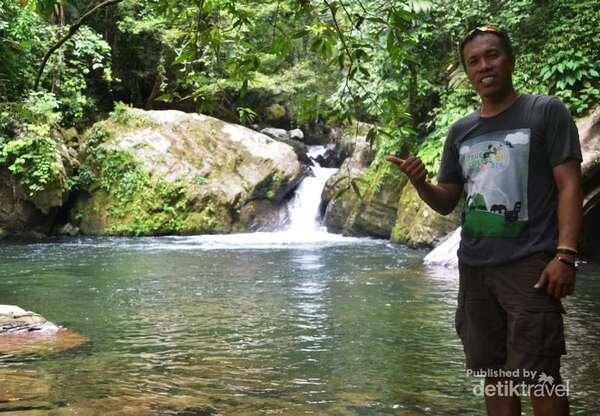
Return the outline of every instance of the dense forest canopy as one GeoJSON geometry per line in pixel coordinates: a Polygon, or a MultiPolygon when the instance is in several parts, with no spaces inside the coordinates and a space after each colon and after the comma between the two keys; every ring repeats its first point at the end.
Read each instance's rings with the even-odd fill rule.
{"type": "MultiPolygon", "coordinates": [[[[373,125],[368,137],[378,151],[368,180],[382,182],[395,174],[380,161],[389,152],[418,152],[434,172],[449,124],[478,105],[461,69],[456,48],[467,29],[482,23],[494,23],[509,31],[517,52],[516,86],[521,91],[558,95],[578,117],[600,104],[600,19],[597,0],[459,0],[455,1],[311,0],[0,0],[0,164],[19,177],[30,192],[36,193],[55,177],[57,134],[67,141],[113,110],[116,102],[147,109],[175,109],[200,112],[243,124],[280,125],[287,127],[326,125],[351,126],[358,120],[373,125]]],[[[76,180],[63,186],[76,186],[76,180]]]]}

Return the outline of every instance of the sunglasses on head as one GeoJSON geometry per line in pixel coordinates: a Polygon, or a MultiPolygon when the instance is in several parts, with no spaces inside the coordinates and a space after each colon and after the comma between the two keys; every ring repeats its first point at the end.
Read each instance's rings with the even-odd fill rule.
{"type": "Polygon", "coordinates": [[[493,25],[483,25],[485,26],[480,26],[473,29],[469,31],[465,37],[466,38],[468,38],[478,32],[485,32],[500,33],[501,31],[499,28],[493,25]]]}
{"type": "Polygon", "coordinates": [[[480,26],[476,27],[468,32],[464,37],[461,43],[461,45],[463,45],[472,38],[478,33],[482,32],[487,33],[494,33],[498,35],[499,36],[503,36],[505,35],[503,31],[496,26],[492,25],[482,25],[484,26],[480,26]]]}

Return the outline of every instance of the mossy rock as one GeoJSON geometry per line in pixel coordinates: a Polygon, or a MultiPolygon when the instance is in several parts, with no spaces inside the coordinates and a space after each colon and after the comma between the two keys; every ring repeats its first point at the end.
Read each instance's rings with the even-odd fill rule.
{"type": "Polygon", "coordinates": [[[403,189],[401,193],[396,221],[391,234],[391,241],[406,244],[413,247],[426,246],[430,247],[435,245],[447,234],[457,228],[460,224],[460,218],[461,206],[458,206],[449,216],[443,216],[434,211],[424,202],[420,198],[416,190],[411,184],[407,184],[403,189]]]}
{"type": "Polygon", "coordinates": [[[80,195],[70,215],[72,223],[77,224],[83,234],[104,235],[146,235],[224,233],[248,230],[250,225],[239,216],[239,212],[249,201],[260,200],[271,201],[275,210],[306,174],[292,148],[249,129],[206,116],[175,111],[145,111],[133,109],[121,109],[110,118],[93,126],[86,135],[82,144],[82,163],[78,175],[80,195]]]}
{"type": "Polygon", "coordinates": [[[267,107],[265,112],[267,117],[268,122],[269,121],[278,121],[284,119],[287,115],[287,113],[286,109],[283,105],[276,103],[275,103],[267,107]]]}

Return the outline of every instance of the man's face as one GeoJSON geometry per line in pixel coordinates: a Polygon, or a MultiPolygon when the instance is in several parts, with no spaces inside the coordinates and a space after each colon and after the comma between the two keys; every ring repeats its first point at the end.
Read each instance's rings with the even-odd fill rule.
{"type": "Polygon", "coordinates": [[[512,90],[512,73],[514,65],[511,59],[503,48],[500,39],[496,35],[490,34],[483,34],[475,37],[464,46],[463,53],[465,68],[467,76],[477,93],[483,98],[488,98],[501,97],[512,90]]]}

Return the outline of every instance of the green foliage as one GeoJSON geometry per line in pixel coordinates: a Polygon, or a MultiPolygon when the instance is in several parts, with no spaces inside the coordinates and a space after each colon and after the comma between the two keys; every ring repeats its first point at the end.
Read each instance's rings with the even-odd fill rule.
{"type": "Polygon", "coordinates": [[[61,156],[58,150],[56,142],[51,136],[51,129],[57,125],[61,116],[57,109],[59,105],[54,95],[50,93],[32,93],[22,104],[9,106],[2,113],[2,122],[4,133],[0,133],[0,166],[4,166],[14,175],[18,177],[30,196],[33,197],[43,191],[50,185],[58,185],[60,189],[66,187],[65,174],[61,156]],[[13,130],[12,135],[9,130],[13,130]]]}
{"type": "Polygon", "coordinates": [[[40,55],[41,49],[45,44],[44,38],[49,34],[36,15],[29,10],[18,6],[17,2],[3,0],[0,4],[0,56],[2,56],[2,63],[0,67],[0,102],[13,102],[24,97],[24,90],[32,85],[35,74],[35,63],[40,55]]]}
{"type": "Polygon", "coordinates": [[[416,151],[418,156],[421,158],[427,169],[431,178],[437,173],[445,139],[451,125],[460,118],[472,111],[478,106],[478,98],[471,88],[461,83],[461,85],[450,91],[441,98],[442,101],[440,106],[432,111],[432,120],[426,125],[430,132],[416,151]]]}
{"type": "Polygon", "coordinates": [[[72,38],[68,40],[50,60],[42,84],[49,89],[55,90],[66,122],[77,123],[92,120],[96,106],[96,100],[94,96],[94,89],[110,90],[110,84],[112,80],[112,73],[110,61],[110,46],[104,41],[100,35],[87,26],[83,26],[72,38]]]}
{"type": "MultiPolygon", "coordinates": [[[[52,55],[42,79],[42,87],[47,91],[52,91],[59,105],[63,125],[83,125],[95,116],[98,94],[106,95],[112,81],[110,61],[110,47],[99,34],[84,26],[64,45],[52,55]]],[[[18,104],[29,94],[28,90],[32,88],[37,70],[44,54],[56,40],[65,33],[64,27],[44,21],[35,12],[46,18],[50,17],[58,6],[63,7],[62,2],[50,1],[29,1],[26,8],[17,2],[3,2],[0,8],[0,53],[3,58],[3,63],[0,67],[0,102],[18,104]]]]}
{"type": "Polygon", "coordinates": [[[151,127],[154,123],[152,120],[144,115],[143,112],[132,110],[131,107],[121,102],[116,102],[113,110],[110,114],[111,120],[123,127],[134,128],[132,129],[138,128],[151,127]]]}
{"type": "Polygon", "coordinates": [[[241,123],[247,125],[252,123],[256,119],[257,113],[251,109],[246,107],[239,107],[237,108],[239,116],[239,119],[241,123]]]}
{"type": "MultiPolygon", "coordinates": [[[[79,168],[76,188],[82,190],[100,190],[108,196],[102,210],[106,212],[112,224],[107,231],[109,234],[126,235],[141,235],[175,233],[182,231],[185,227],[185,222],[190,210],[190,203],[186,185],[179,182],[171,183],[159,178],[155,178],[126,151],[113,149],[103,144],[91,149],[85,163],[79,168]]],[[[74,219],[83,220],[88,213],[80,211],[74,214],[74,219]]]]}
{"type": "Polygon", "coordinates": [[[198,175],[194,177],[192,182],[197,185],[204,185],[209,183],[209,180],[204,176],[198,175]]]}
{"type": "Polygon", "coordinates": [[[597,68],[597,62],[592,61],[591,58],[578,51],[564,51],[559,51],[552,55],[542,68],[541,72],[542,80],[549,83],[551,93],[556,95],[560,98],[570,107],[574,114],[580,115],[585,113],[590,108],[590,102],[600,102],[600,75],[597,68]]]}
{"type": "Polygon", "coordinates": [[[334,183],[333,187],[338,189],[337,190],[332,197],[332,199],[341,198],[347,191],[352,190],[359,200],[363,200],[365,191],[369,188],[369,181],[363,178],[359,177],[351,178],[347,176],[340,176],[334,183]]]}

